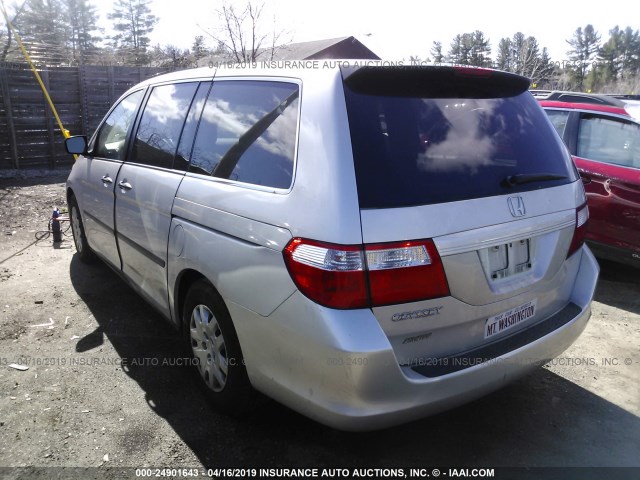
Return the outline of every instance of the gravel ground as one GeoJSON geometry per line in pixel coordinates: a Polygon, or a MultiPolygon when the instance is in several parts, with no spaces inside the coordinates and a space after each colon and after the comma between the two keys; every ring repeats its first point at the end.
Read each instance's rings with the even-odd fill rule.
{"type": "MultiPolygon", "coordinates": [[[[496,393],[452,411],[389,430],[363,434],[337,432],[317,424],[269,400],[251,416],[237,421],[220,415],[207,405],[188,370],[179,364],[184,355],[170,326],[102,263],[90,266],[79,263],[70,236],[56,249],[50,237],[36,241],[38,231],[45,230],[53,206],[64,206],[64,173],[56,176],[0,179],[0,467],[96,467],[80,473],[86,478],[121,478],[112,467],[184,467],[189,468],[246,467],[383,468],[404,467],[553,467],[576,466],[605,467],[640,466],[640,280],[639,271],[604,263],[591,321],[580,339],[562,357],[496,393]],[[23,371],[8,366],[16,362],[30,367],[23,371]]],[[[54,469],[0,468],[0,478],[69,478],[71,471],[54,469]]],[[[622,472],[615,470],[600,478],[614,478],[622,472]]]]}

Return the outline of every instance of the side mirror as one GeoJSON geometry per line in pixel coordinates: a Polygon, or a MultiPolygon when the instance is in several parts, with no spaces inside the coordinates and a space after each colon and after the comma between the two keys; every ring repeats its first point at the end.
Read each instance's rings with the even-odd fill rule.
{"type": "Polygon", "coordinates": [[[87,153],[87,137],[83,135],[76,135],[65,139],[65,148],[69,154],[84,155],[87,153]]]}

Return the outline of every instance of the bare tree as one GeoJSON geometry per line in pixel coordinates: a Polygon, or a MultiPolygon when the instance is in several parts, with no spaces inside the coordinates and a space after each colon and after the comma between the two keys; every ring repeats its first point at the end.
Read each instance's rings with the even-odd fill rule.
{"type": "Polygon", "coordinates": [[[151,50],[151,65],[155,67],[167,67],[176,70],[191,67],[193,63],[190,51],[188,49],[184,50],[170,44],[162,46],[158,44],[151,50]]]}
{"type": "Polygon", "coordinates": [[[536,38],[532,36],[526,36],[521,32],[516,32],[511,39],[507,37],[501,39],[498,45],[496,64],[499,69],[530,77],[534,83],[543,83],[547,81],[553,72],[553,65],[549,56],[548,51],[545,47],[540,52],[540,47],[536,38]]]}
{"type": "Polygon", "coordinates": [[[215,31],[204,30],[223,50],[229,58],[237,62],[254,62],[258,60],[269,60],[273,59],[279,40],[285,31],[277,29],[274,16],[271,28],[265,28],[265,22],[263,16],[265,3],[248,0],[244,6],[239,8],[226,2],[216,12],[219,18],[221,26],[215,31]]]}
{"type": "Polygon", "coordinates": [[[514,67],[515,73],[534,78],[542,66],[538,43],[534,36],[525,37],[521,32],[517,32],[514,36],[512,42],[513,47],[514,67]]]}

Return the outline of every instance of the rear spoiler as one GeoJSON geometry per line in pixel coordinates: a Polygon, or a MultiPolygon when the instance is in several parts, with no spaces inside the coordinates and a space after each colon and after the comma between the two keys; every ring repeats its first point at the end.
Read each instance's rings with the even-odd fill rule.
{"type": "Polygon", "coordinates": [[[514,74],[490,69],[471,67],[433,66],[348,66],[340,66],[344,84],[355,93],[384,96],[432,98],[496,98],[516,96],[528,90],[530,83],[529,78],[514,74]]]}

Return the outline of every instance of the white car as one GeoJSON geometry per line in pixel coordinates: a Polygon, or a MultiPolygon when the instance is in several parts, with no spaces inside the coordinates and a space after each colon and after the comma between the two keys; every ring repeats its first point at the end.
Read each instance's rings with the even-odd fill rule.
{"type": "Polygon", "coordinates": [[[625,104],[624,108],[628,113],[629,115],[638,121],[640,121],[640,100],[628,100],[624,99],[622,100],[625,104]]]}

